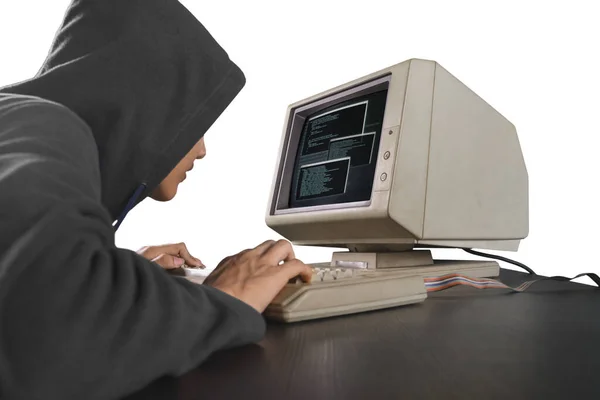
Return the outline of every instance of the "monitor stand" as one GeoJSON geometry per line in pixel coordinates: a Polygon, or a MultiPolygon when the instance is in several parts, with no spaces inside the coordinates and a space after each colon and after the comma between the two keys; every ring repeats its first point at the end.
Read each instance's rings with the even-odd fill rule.
{"type": "Polygon", "coordinates": [[[496,261],[462,260],[434,260],[430,250],[409,250],[398,252],[334,252],[329,268],[350,268],[370,274],[380,274],[384,276],[388,273],[404,273],[408,275],[418,275],[424,277],[432,277],[450,274],[459,274],[469,276],[474,278],[495,277],[499,276],[499,265],[496,261]]]}

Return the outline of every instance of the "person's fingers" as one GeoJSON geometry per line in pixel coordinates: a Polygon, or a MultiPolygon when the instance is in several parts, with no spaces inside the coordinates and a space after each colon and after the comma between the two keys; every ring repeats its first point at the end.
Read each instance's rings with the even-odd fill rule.
{"type": "Polygon", "coordinates": [[[179,256],[184,259],[187,265],[189,266],[201,268],[205,268],[204,264],[198,259],[190,254],[187,247],[184,243],[179,243],[175,245],[178,251],[176,254],[171,253],[167,251],[166,253],[174,255],[179,256]]]}
{"type": "Polygon", "coordinates": [[[271,248],[271,247],[277,242],[273,240],[268,240],[259,245],[260,246],[255,247],[253,251],[260,256],[261,256],[271,248]]]}
{"type": "Polygon", "coordinates": [[[278,265],[282,261],[290,261],[295,259],[295,255],[292,246],[288,241],[284,240],[280,240],[271,246],[266,252],[264,256],[268,263],[278,265]]]}
{"type": "Polygon", "coordinates": [[[143,252],[144,256],[150,259],[154,259],[162,254],[168,254],[174,256],[179,257],[184,259],[186,264],[191,267],[195,267],[204,268],[204,264],[197,258],[192,256],[184,243],[177,243],[175,244],[168,244],[148,247],[143,249],[144,253],[143,252]]]}
{"type": "Polygon", "coordinates": [[[289,280],[298,276],[305,282],[310,282],[312,278],[313,271],[311,267],[308,266],[301,261],[296,259],[284,262],[279,269],[279,273],[285,278],[285,282],[289,281],[289,280]]]}
{"type": "Polygon", "coordinates": [[[184,263],[184,259],[168,254],[162,254],[157,257],[151,260],[156,263],[165,269],[173,269],[181,267],[184,263]]]}

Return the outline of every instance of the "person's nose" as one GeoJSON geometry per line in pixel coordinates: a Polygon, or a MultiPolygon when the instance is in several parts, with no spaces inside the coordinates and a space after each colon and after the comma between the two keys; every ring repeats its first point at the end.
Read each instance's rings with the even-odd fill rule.
{"type": "Polygon", "coordinates": [[[206,148],[204,144],[202,144],[199,149],[198,153],[196,157],[196,159],[202,159],[206,156],[207,150],[206,152],[206,148]]]}

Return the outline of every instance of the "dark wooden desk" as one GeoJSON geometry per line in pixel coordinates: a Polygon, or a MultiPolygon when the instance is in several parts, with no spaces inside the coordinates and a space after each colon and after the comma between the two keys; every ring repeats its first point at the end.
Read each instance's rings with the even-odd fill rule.
{"type": "MultiPolygon", "coordinates": [[[[518,294],[495,290],[481,290],[459,287],[431,295],[423,304],[330,319],[287,325],[270,323],[265,340],[259,344],[217,353],[202,366],[178,379],[164,378],[126,399],[457,399],[600,399],[600,290],[579,284],[547,281],[535,284],[528,292],[518,294]]],[[[527,279],[525,274],[502,270],[501,279],[511,285],[527,279]]]]}

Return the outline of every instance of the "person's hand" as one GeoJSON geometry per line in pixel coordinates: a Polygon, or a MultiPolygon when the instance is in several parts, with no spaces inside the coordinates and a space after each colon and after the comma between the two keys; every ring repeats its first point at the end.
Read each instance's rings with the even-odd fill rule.
{"type": "Polygon", "coordinates": [[[204,280],[204,284],[214,287],[237,298],[262,313],[274,298],[291,278],[298,276],[305,282],[310,282],[312,275],[312,269],[301,261],[296,259],[291,244],[285,240],[275,241],[270,240],[252,249],[246,250],[236,255],[225,258],[209,276],[204,280]]]}
{"type": "Polygon", "coordinates": [[[159,246],[146,246],[136,252],[145,258],[158,264],[163,268],[167,270],[181,268],[185,263],[188,267],[197,268],[205,268],[205,267],[201,260],[191,255],[184,243],[180,243],[176,244],[170,244],[159,246]]]}

